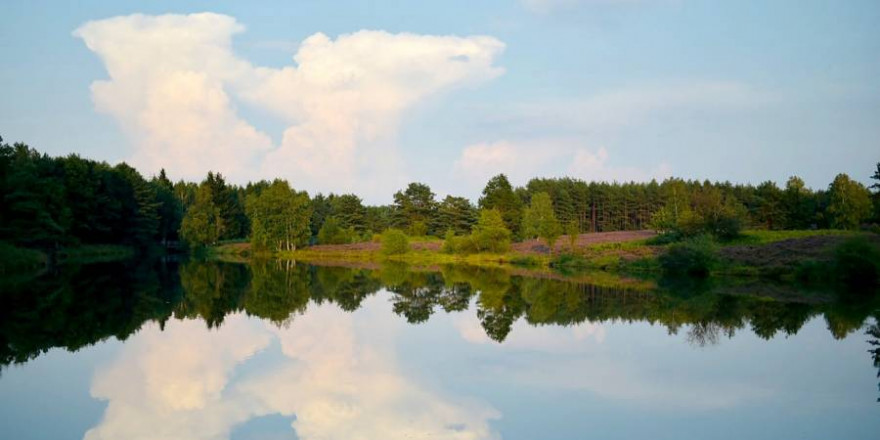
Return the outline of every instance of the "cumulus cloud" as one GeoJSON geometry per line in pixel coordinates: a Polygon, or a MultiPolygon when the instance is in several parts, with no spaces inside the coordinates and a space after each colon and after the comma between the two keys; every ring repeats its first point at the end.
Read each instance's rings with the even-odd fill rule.
{"type": "Polygon", "coordinates": [[[374,182],[376,191],[390,192],[392,183],[382,176],[399,172],[400,162],[394,147],[394,137],[403,113],[428,97],[452,88],[480,83],[504,73],[493,63],[505,45],[495,38],[485,36],[458,37],[363,31],[332,38],[318,32],[302,41],[293,58],[294,64],[280,69],[255,66],[232,52],[231,37],[245,29],[231,17],[209,13],[186,15],[134,15],[89,22],[73,33],[103,60],[110,78],[91,85],[96,108],[114,117],[134,141],[133,164],[153,172],[163,166],[186,178],[199,178],[210,169],[220,170],[239,180],[280,176],[290,179],[299,187],[344,190],[363,189],[362,182],[374,182]],[[272,112],[288,126],[278,146],[236,112],[236,101],[272,112]]]}

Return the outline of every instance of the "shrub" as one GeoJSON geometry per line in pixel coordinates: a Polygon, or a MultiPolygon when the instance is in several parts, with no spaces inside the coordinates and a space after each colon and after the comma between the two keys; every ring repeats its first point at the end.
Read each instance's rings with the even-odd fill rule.
{"type": "Polygon", "coordinates": [[[685,275],[696,277],[707,277],[717,261],[717,247],[710,237],[705,235],[692,238],[679,243],[670,245],[666,252],[660,255],[659,260],[661,267],[666,274],[685,275]]]}
{"type": "Polygon", "coordinates": [[[381,242],[381,253],[388,255],[397,255],[404,254],[409,251],[409,242],[408,238],[404,232],[398,229],[391,228],[383,232],[381,242]]]}
{"type": "Polygon", "coordinates": [[[880,252],[877,247],[872,245],[863,237],[857,237],[846,241],[838,246],[835,250],[834,259],[834,267],[839,279],[849,284],[869,285],[876,283],[880,277],[880,252]]]}
{"type": "Polygon", "coordinates": [[[481,211],[480,217],[470,237],[471,244],[476,252],[485,252],[502,253],[510,250],[511,232],[506,227],[500,213],[494,209],[490,209],[481,211]]]}
{"type": "Polygon", "coordinates": [[[412,223],[409,231],[411,236],[416,237],[423,237],[427,235],[428,229],[427,224],[423,221],[416,221],[412,223]]]}
{"type": "Polygon", "coordinates": [[[342,228],[336,218],[330,216],[324,223],[317,234],[318,244],[346,244],[356,242],[358,238],[356,231],[352,228],[342,228]]]}
{"type": "Polygon", "coordinates": [[[569,254],[562,254],[553,259],[550,263],[550,267],[559,270],[567,271],[576,270],[581,270],[589,267],[590,266],[588,261],[582,257],[569,254]]]}
{"type": "Polygon", "coordinates": [[[517,256],[510,259],[510,263],[514,265],[526,267],[535,267],[540,265],[540,261],[536,258],[532,256],[517,256]]]}
{"type": "Polygon", "coordinates": [[[450,254],[456,253],[457,249],[458,240],[453,229],[449,229],[446,233],[444,239],[441,249],[442,252],[450,254]]]}

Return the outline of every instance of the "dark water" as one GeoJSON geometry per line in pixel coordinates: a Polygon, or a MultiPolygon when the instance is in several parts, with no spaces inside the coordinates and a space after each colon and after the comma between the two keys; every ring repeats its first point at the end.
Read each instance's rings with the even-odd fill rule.
{"type": "Polygon", "coordinates": [[[880,433],[879,355],[871,352],[880,337],[880,301],[873,295],[850,291],[806,292],[780,286],[616,279],[605,274],[575,276],[575,281],[535,278],[508,271],[447,266],[434,273],[392,264],[376,270],[320,267],[276,262],[241,264],[192,262],[182,263],[100,264],[69,268],[33,279],[3,280],[0,317],[0,438],[17,439],[502,439],[660,438],[875,439],[880,433]]]}

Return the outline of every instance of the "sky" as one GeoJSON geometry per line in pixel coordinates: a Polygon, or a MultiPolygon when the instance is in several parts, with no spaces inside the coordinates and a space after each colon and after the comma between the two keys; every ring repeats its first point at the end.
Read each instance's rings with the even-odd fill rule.
{"type": "Polygon", "coordinates": [[[880,1],[858,1],[541,0],[410,2],[397,1],[137,2],[99,1],[61,2],[4,0],[0,8],[5,23],[0,28],[0,133],[6,142],[23,142],[52,155],[75,154],[112,163],[127,162],[149,177],[164,168],[172,179],[200,180],[212,169],[235,183],[279,177],[308,192],[354,192],[370,203],[390,203],[393,192],[413,181],[428,183],[437,195],[454,194],[476,199],[489,177],[503,172],[518,186],[537,176],[616,181],[644,181],[672,176],[756,184],[769,179],[783,185],[788,176],[800,175],[810,187],[823,188],[841,171],[866,184],[880,158],[880,15],[880,1]]]}

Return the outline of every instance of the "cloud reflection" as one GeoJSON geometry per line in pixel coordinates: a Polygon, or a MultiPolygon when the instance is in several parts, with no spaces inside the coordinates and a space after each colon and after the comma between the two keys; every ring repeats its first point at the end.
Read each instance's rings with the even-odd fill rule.
{"type": "Polygon", "coordinates": [[[295,418],[292,427],[300,439],[441,439],[460,440],[500,438],[489,426],[489,420],[500,416],[497,411],[480,402],[457,398],[423,386],[402,374],[396,360],[394,338],[401,323],[388,319],[387,314],[370,312],[388,306],[373,297],[358,314],[349,314],[329,305],[318,306],[283,328],[240,315],[230,316],[219,329],[208,330],[201,321],[170,321],[164,331],[150,324],[126,343],[120,356],[95,375],[91,395],[109,402],[101,424],[86,432],[85,439],[226,439],[234,427],[260,416],[276,414],[295,418]],[[235,369],[252,357],[259,368],[235,369]],[[283,355],[279,358],[268,355],[277,340],[283,355]]]}

